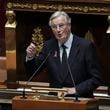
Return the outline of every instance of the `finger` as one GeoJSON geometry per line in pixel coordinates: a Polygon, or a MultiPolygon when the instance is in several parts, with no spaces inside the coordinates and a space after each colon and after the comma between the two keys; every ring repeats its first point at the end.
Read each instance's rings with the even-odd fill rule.
{"type": "Polygon", "coordinates": [[[36,47],[32,42],[27,48],[27,50],[26,48],[27,53],[31,53],[35,52],[36,48],[36,47]]]}
{"type": "Polygon", "coordinates": [[[58,92],[57,96],[60,97],[61,97],[62,92],[58,92]]]}
{"type": "Polygon", "coordinates": [[[57,98],[62,98],[67,95],[67,92],[58,92],[57,96],[59,97],[57,98]]]}

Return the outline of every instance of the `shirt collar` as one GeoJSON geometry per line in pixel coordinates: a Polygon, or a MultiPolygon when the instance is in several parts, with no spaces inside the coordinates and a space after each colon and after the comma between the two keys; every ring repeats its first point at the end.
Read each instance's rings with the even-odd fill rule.
{"type": "MultiPolygon", "coordinates": [[[[64,44],[67,48],[70,48],[73,40],[73,34],[71,33],[68,39],[64,44]]],[[[61,47],[61,43],[59,42],[58,41],[59,47],[61,47]]]]}

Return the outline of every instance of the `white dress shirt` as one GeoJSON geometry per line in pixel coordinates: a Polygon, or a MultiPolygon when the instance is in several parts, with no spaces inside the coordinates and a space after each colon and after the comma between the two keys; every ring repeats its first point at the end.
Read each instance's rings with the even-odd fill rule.
{"type": "MultiPolygon", "coordinates": [[[[69,57],[70,51],[72,45],[73,39],[73,34],[71,33],[68,39],[64,44],[67,48],[66,47],[67,59],[69,57]]],[[[62,63],[62,59],[63,49],[61,45],[62,45],[59,41],[58,44],[60,48],[59,47],[60,51],[60,59],[62,63]]]]}

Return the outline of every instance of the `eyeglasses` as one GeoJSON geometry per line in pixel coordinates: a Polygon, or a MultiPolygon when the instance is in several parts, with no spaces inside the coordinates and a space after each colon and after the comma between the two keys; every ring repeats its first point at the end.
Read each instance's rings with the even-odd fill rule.
{"type": "Polygon", "coordinates": [[[58,28],[60,29],[64,29],[67,24],[60,24],[56,25],[51,25],[51,28],[55,30],[58,28]]]}

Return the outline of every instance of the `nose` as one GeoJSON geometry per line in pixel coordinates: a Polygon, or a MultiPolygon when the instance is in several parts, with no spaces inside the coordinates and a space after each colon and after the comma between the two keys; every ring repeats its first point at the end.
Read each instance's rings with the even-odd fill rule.
{"type": "Polygon", "coordinates": [[[57,32],[58,31],[60,31],[61,30],[58,24],[56,27],[57,32]]]}

